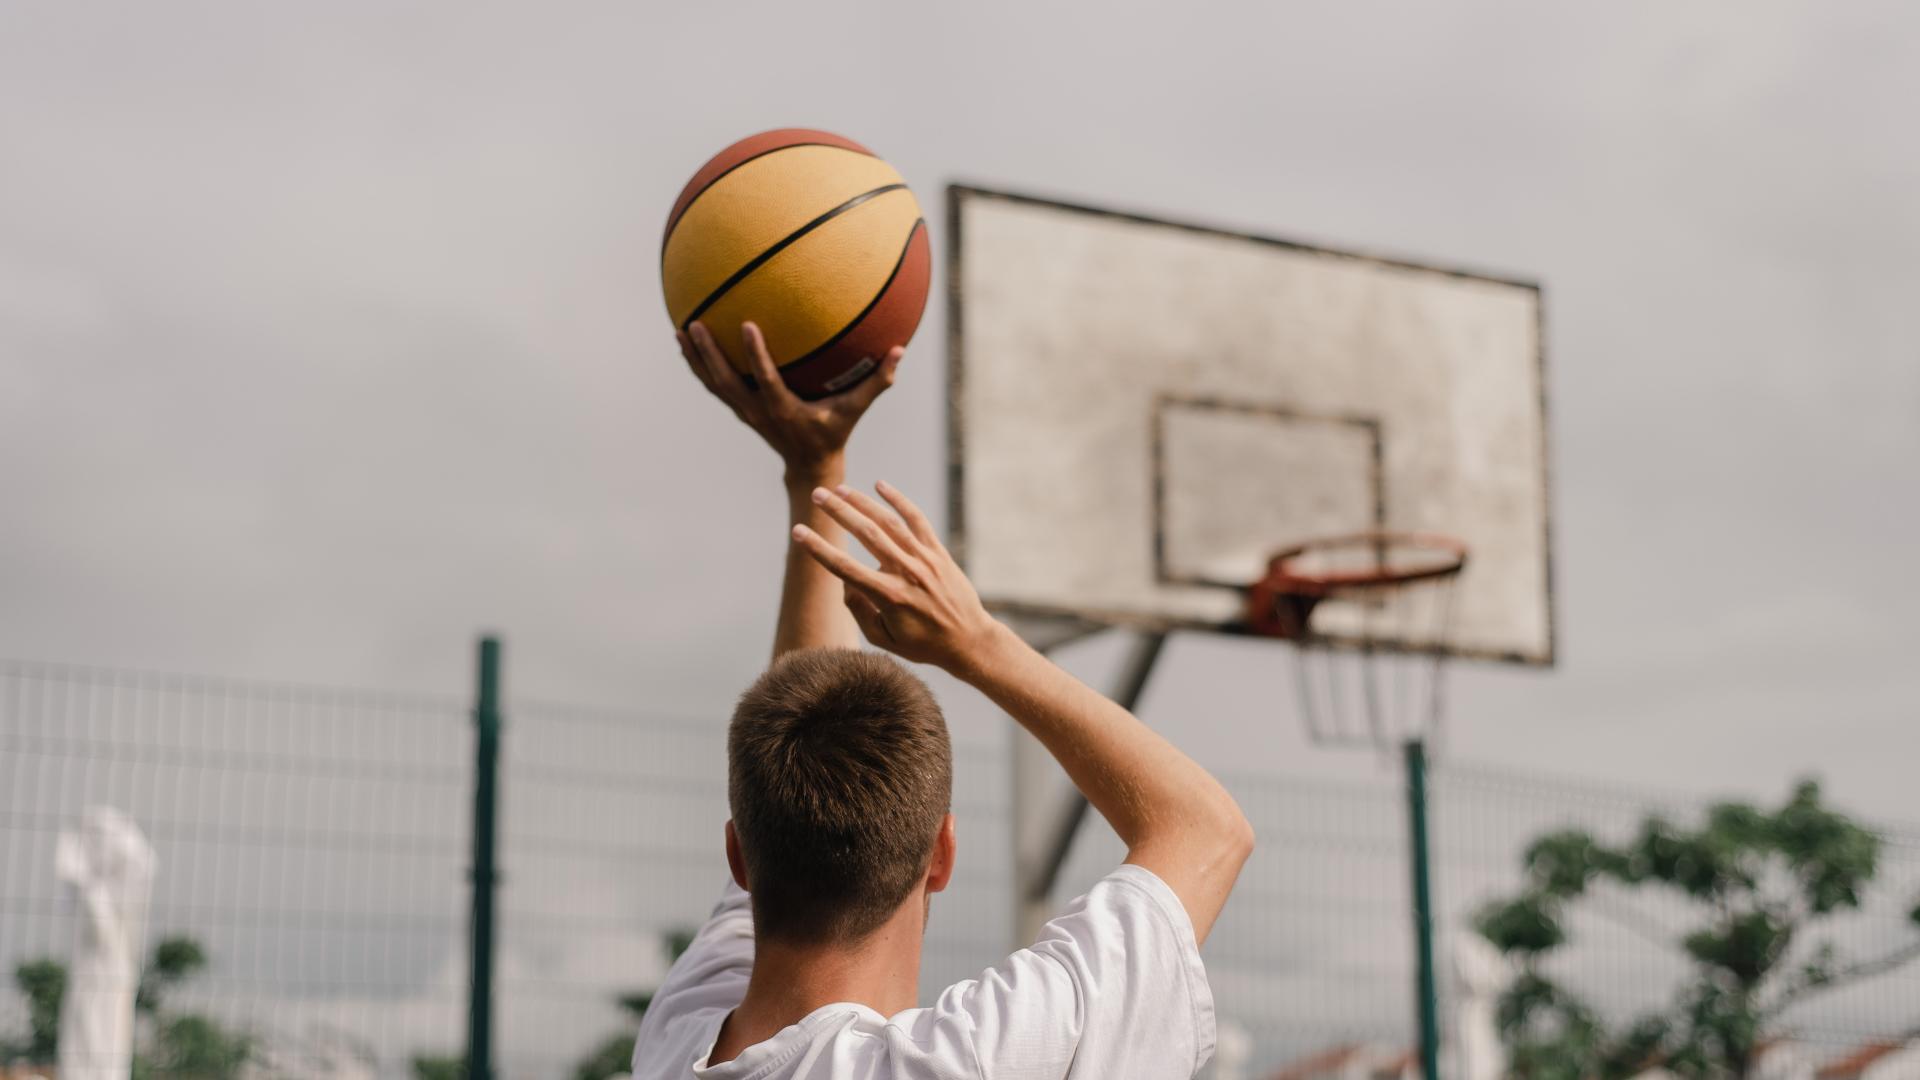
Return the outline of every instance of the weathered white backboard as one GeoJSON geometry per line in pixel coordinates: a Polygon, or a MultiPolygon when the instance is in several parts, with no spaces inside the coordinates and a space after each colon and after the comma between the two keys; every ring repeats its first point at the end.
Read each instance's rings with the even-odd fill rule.
{"type": "Polygon", "coordinates": [[[964,187],[949,188],[951,519],[956,549],[988,605],[1004,613],[1237,633],[1244,595],[1274,550],[1308,539],[1377,528],[1454,535],[1470,547],[1441,641],[1431,618],[1392,604],[1362,612],[1332,604],[1315,613],[1315,635],[1336,642],[1363,638],[1371,644],[1547,666],[1554,658],[1541,298],[1538,285],[964,187]]]}

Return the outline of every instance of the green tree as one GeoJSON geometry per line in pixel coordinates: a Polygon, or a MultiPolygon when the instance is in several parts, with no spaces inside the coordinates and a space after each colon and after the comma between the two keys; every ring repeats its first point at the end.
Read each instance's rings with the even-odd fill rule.
{"type": "Polygon", "coordinates": [[[57,1056],[58,1022],[66,981],[66,967],[50,957],[17,964],[14,973],[15,984],[27,1004],[28,1030],[23,1038],[0,1041],[0,1062],[19,1061],[36,1064],[51,1064],[57,1056]]]}
{"type": "MultiPolygon", "coordinates": [[[[653,992],[649,990],[621,994],[615,999],[630,1015],[634,1030],[609,1035],[575,1066],[573,1080],[601,1080],[628,1072],[631,1066],[639,1021],[643,1018],[653,998],[653,992]]],[[[661,945],[670,965],[686,951],[695,936],[692,930],[677,928],[662,934],[661,945]]]]}
{"type": "MultiPolygon", "coordinates": [[[[1577,829],[1537,837],[1522,856],[1526,879],[1521,893],[1483,906],[1475,922],[1479,933],[1517,963],[1520,974],[1499,1003],[1497,1020],[1516,1075],[1531,1080],[1625,1080],[1657,1058],[1683,1078],[1747,1077],[1759,1042],[1782,1013],[1814,996],[1891,971],[1920,957],[1920,938],[1875,957],[1846,957],[1821,931],[1826,918],[1858,908],[1878,866],[1879,837],[1825,804],[1818,784],[1808,780],[1774,811],[1734,802],[1713,805],[1697,828],[1682,827],[1660,816],[1648,817],[1631,840],[1612,847],[1577,829]],[[1566,912],[1598,882],[1675,892],[1694,902],[1701,922],[1674,943],[1690,958],[1693,970],[1671,1005],[1615,1027],[1543,971],[1544,960],[1567,943],[1566,912]]],[[[1920,905],[1909,918],[1920,927],[1920,905]]]]}

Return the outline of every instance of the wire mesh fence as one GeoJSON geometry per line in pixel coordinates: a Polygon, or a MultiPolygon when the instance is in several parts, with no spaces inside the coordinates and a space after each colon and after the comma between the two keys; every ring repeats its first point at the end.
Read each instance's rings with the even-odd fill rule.
{"type": "MultiPolygon", "coordinates": [[[[631,1047],[634,1012],[620,1003],[652,988],[663,977],[675,936],[696,929],[718,899],[727,874],[722,831],[727,816],[724,755],[726,715],[666,717],[521,701],[507,717],[501,930],[497,962],[502,1076],[553,1077],[573,1075],[604,1047],[603,1060],[617,1060],[631,1047]]],[[[999,754],[956,746],[954,808],[969,870],[937,901],[921,978],[926,994],[975,971],[1008,939],[1007,799],[999,754]]]]}
{"type": "MultiPolygon", "coordinates": [[[[1873,1044],[1904,1044],[1920,1032],[1920,827],[1868,821],[1878,853],[1858,905],[1819,915],[1781,903],[1775,916],[1799,921],[1800,929],[1782,948],[1775,976],[1761,983],[1762,1038],[1793,1047],[1814,1064],[1830,1065],[1873,1044]],[[1833,949],[1829,976],[1786,1001],[1785,991],[1828,944],[1833,949]]],[[[1464,928],[1488,900],[1511,897],[1522,884],[1519,853],[1537,837],[1561,830],[1580,830],[1604,844],[1627,845],[1656,816],[1683,830],[1701,828],[1716,800],[1681,793],[1626,789],[1562,779],[1537,779],[1481,768],[1457,767],[1442,774],[1437,813],[1443,817],[1447,845],[1441,891],[1455,924],[1464,928]]],[[[1688,936],[1716,925],[1727,914],[1720,901],[1703,899],[1660,883],[1631,885],[1600,879],[1566,909],[1566,944],[1554,950],[1544,969],[1589,1004],[1616,1030],[1648,1016],[1679,1016],[1701,970],[1683,946],[1688,936]]],[[[1797,896],[1806,882],[1784,880],[1778,865],[1759,873],[1760,892],[1776,899],[1797,896]]],[[[1784,789],[1745,800],[1762,812],[1777,810],[1793,793],[1784,789]]]]}
{"type": "MultiPolygon", "coordinates": [[[[143,957],[149,976],[135,1039],[144,1077],[451,1077],[463,1074],[474,736],[468,701],[4,662],[0,667],[0,979],[0,1066],[51,1059],[42,963],[68,964],[87,916],[79,891],[56,866],[60,835],[84,833],[90,807],[113,807],[141,830],[156,857],[143,957]]],[[[596,1080],[616,1072],[631,1044],[637,1006],[665,972],[675,940],[705,917],[724,880],[724,716],[674,716],[510,701],[504,730],[495,998],[496,1076],[596,1080]]],[[[1400,777],[1386,769],[1373,781],[1227,776],[1261,841],[1205,951],[1222,1029],[1219,1077],[1315,1076],[1354,1054],[1370,1055],[1369,1071],[1405,1071],[1415,1034],[1406,803],[1400,777]]],[[[1547,831],[1577,827],[1609,841],[1626,840],[1650,812],[1697,820],[1706,799],[1535,779],[1457,765],[1435,771],[1431,810],[1443,1022],[1452,1033],[1474,998],[1459,975],[1474,913],[1521,886],[1521,850],[1547,831]]],[[[1574,906],[1550,970],[1612,1022],[1670,1007],[1694,969],[1678,942],[1703,918],[1698,903],[1656,888],[1595,887],[1574,906]]],[[[1012,944],[1009,770],[1000,747],[957,747],[955,800],[963,851],[955,884],[935,901],[922,996],[995,962],[1012,944]]],[[[1775,1020],[1770,1035],[1796,1041],[1814,1063],[1838,1060],[1873,1040],[1902,1038],[1920,1024],[1920,962],[1808,998],[1775,1020]]],[[[1907,911],[1920,896],[1920,829],[1879,828],[1879,868],[1859,910],[1827,920],[1825,932],[1849,958],[1886,954],[1920,936],[1907,911]]],[[[1060,900],[1095,880],[1124,855],[1109,829],[1091,818],[1065,870],[1060,900]]]]}
{"type": "MultiPolygon", "coordinates": [[[[1373,782],[1223,776],[1255,827],[1260,842],[1204,950],[1221,1028],[1219,1076],[1412,1076],[1418,1069],[1408,810],[1402,777],[1387,769],[1373,782]]],[[[1430,818],[1444,1074],[1457,1073],[1464,1027],[1493,1018],[1513,971],[1474,931],[1478,913],[1523,888],[1522,854],[1533,840],[1557,830],[1578,829],[1615,844],[1630,839],[1651,814],[1682,824],[1698,823],[1710,801],[1699,796],[1631,790],[1452,765],[1430,775],[1430,818]]],[[[1859,909],[1818,921],[1781,969],[1784,973],[1815,952],[1815,940],[1834,942],[1842,959],[1894,958],[1884,972],[1814,993],[1767,1024],[1763,1035],[1777,1047],[1792,1044],[1811,1071],[1877,1045],[1903,1044],[1920,1034],[1920,928],[1912,917],[1920,896],[1920,829],[1878,826],[1879,867],[1859,909]]],[[[1699,972],[1682,941],[1711,922],[1711,906],[1660,886],[1595,886],[1569,908],[1566,943],[1545,967],[1618,1032],[1646,1014],[1671,1015],[1699,972]]],[[[1112,832],[1096,824],[1084,833],[1064,875],[1061,897],[1082,891],[1125,854],[1112,832]]]]}
{"type": "MultiPolygon", "coordinates": [[[[463,1035],[470,724],[464,707],[452,700],[29,664],[0,665],[0,968],[11,975],[36,962],[68,965],[90,920],[79,890],[56,869],[56,846],[63,831],[79,839],[90,808],[111,807],[136,826],[152,849],[154,870],[142,960],[149,990],[139,1019],[141,1065],[159,1073],[218,1074],[242,1063],[308,1073],[354,1068],[396,1071],[415,1051],[456,1052],[463,1035]]],[[[15,1058],[33,1058],[33,1006],[30,996],[0,994],[0,1025],[15,1058]]],[[[68,969],[66,990],[78,998],[99,982],[68,969]]],[[[95,886],[112,888],[111,867],[94,867],[95,886]]]]}
{"type": "MultiPolygon", "coordinates": [[[[81,833],[91,808],[111,807],[137,826],[156,857],[143,963],[149,987],[169,987],[139,1018],[138,1063],[148,1076],[460,1076],[464,1071],[474,731],[467,703],[441,699],[112,671],[64,665],[0,664],[0,974],[0,1063],[50,1064],[54,1039],[35,1035],[35,998],[21,973],[69,963],[85,919],[84,905],[55,866],[60,835],[81,833]],[[188,943],[194,959],[170,981],[154,955],[163,942],[188,943]]],[[[675,936],[698,925],[718,897],[725,875],[724,709],[711,716],[663,716],[521,701],[510,706],[503,737],[499,909],[495,954],[496,1074],[502,1077],[602,1077],[625,1065],[639,1001],[664,975],[675,936]]],[[[970,872],[938,901],[942,912],[927,940],[924,980],[929,992],[974,970],[1009,939],[1007,792],[997,753],[956,748],[956,801],[970,872]]]]}

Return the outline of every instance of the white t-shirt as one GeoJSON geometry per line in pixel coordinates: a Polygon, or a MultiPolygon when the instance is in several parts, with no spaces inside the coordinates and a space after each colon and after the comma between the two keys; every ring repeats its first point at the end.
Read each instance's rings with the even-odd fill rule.
{"type": "Polygon", "coordinates": [[[721,1024],[744,997],[753,961],[753,932],[747,894],[732,885],[650,1003],[639,1033],[633,1063],[634,1080],[1148,1080],[1189,1078],[1210,1059],[1216,1038],[1212,997],[1189,918],[1174,892],[1151,871],[1123,864],[1043,928],[1038,940],[977,977],[949,986],[930,1007],[910,1009],[887,1018],[863,1004],[827,1004],[726,1063],[706,1066],[721,1024]]]}

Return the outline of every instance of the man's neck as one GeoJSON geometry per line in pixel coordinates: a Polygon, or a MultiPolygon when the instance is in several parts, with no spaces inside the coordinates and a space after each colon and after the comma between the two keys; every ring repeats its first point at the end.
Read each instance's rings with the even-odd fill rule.
{"type": "Polygon", "coordinates": [[[926,906],[910,898],[894,916],[871,935],[852,945],[795,945],[762,939],[757,942],[753,969],[744,999],[722,1025],[708,1064],[730,1061],[746,1048],[770,1038],[822,1006],[837,1003],[859,1003],[887,1017],[916,1005],[926,906]]]}

